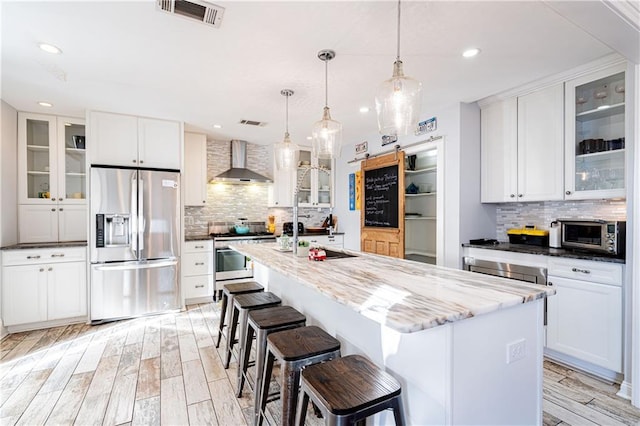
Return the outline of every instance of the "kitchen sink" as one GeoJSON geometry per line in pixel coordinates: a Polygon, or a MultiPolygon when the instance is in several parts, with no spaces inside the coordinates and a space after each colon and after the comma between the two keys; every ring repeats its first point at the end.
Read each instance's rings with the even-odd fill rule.
{"type": "Polygon", "coordinates": [[[326,254],[326,260],[334,259],[347,258],[353,257],[357,257],[359,256],[339,251],[329,250],[331,249],[324,248],[324,250],[326,254]]]}

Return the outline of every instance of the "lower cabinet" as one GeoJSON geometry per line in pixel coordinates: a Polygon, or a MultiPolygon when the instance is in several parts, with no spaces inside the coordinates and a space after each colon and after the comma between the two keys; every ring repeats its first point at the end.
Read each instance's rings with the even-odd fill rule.
{"type": "Polygon", "coordinates": [[[556,289],[556,295],[549,298],[548,305],[547,348],[616,372],[622,372],[622,265],[598,262],[549,259],[548,285],[556,289]]]}
{"type": "Polygon", "coordinates": [[[6,250],[2,252],[2,308],[3,324],[8,327],[85,316],[87,312],[86,257],[84,246],[79,248],[51,249],[6,250]]]}
{"type": "Polygon", "coordinates": [[[193,299],[209,298],[213,297],[214,292],[213,271],[213,240],[204,240],[202,241],[189,241],[185,243],[184,252],[182,256],[182,284],[184,297],[188,304],[193,299]]]}

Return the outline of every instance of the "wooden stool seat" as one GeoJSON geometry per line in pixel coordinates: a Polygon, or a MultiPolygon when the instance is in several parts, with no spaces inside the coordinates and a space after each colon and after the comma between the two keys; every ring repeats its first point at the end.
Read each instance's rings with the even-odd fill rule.
{"type": "Polygon", "coordinates": [[[250,365],[249,361],[254,333],[256,337],[256,354],[255,363],[256,367],[255,382],[253,385],[247,380],[253,391],[255,403],[257,403],[259,398],[259,391],[262,379],[267,342],[267,337],[272,333],[297,327],[301,327],[305,325],[306,317],[295,309],[289,306],[276,306],[274,307],[250,311],[248,315],[248,325],[246,331],[244,340],[241,341],[238,374],[237,397],[241,397],[244,383],[248,376],[247,371],[250,365]]]}
{"type": "Polygon", "coordinates": [[[301,386],[303,392],[298,411],[298,424],[303,425],[309,398],[316,404],[324,416],[326,424],[352,424],[374,414],[387,409],[393,409],[396,426],[405,424],[401,398],[401,387],[397,380],[374,364],[368,358],[358,355],[350,355],[323,363],[310,366],[304,369],[302,373],[301,386]]]}
{"type": "Polygon", "coordinates": [[[216,348],[219,347],[224,328],[227,317],[230,319],[231,314],[230,309],[233,305],[233,300],[235,295],[258,292],[264,291],[264,287],[254,281],[228,284],[224,285],[222,294],[220,316],[218,335],[216,343],[216,348]]]}
{"type": "Polygon", "coordinates": [[[279,331],[268,335],[265,361],[261,383],[261,388],[255,387],[260,392],[256,392],[257,399],[254,407],[258,425],[262,424],[266,405],[269,401],[269,387],[274,363],[277,358],[281,364],[281,380],[280,397],[282,404],[282,413],[281,424],[286,426],[293,425],[295,419],[298,395],[300,387],[300,371],[307,366],[340,357],[340,342],[318,327],[314,326],[306,326],[283,331],[279,331]]]}
{"type": "MultiPolygon", "coordinates": [[[[256,292],[236,295],[233,302],[231,319],[229,325],[230,329],[226,341],[226,357],[224,367],[226,370],[229,366],[230,360],[233,353],[233,346],[238,342],[244,342],[245,338],[248,318],[248,312],[255,309],[262,309],[276,306],[281,304],[281,298],[270,292],[256,292]],[[238,326],[240,335],[238,341],[235,338],[238,326]]],[[[238,360],[242,359],[239,355],[238,360]]]]}

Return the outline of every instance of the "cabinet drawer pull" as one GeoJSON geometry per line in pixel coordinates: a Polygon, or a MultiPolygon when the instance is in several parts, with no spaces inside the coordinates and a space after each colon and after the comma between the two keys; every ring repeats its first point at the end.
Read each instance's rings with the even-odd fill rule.
{"type": "Polygon", "coordinates": [[[585,269],[581,269],[573,267],[572,270],[574,272],[578,272],[586,274],[590,274],[590,270],[585,269]]]}
{"type": "Polygon", "coordinates": [[[31,255],[27,256],[27,259],[38,259],[42,256],[38,255],[31,255]]]}
{"type": "Polygon", "coordinates": [[[66,255],[63,253],[59,253],[61,254],[52,254],[51,257],[63,257],[66,255]]]}
{"type": "Polygon", "coordinates": [[[201,245],[196,245],[195,248],[198,249],[202,249],[205,247],[201,245]]]}
{"type": "Polygon", "coordinates": [[[204,265],[204,262],[196,262],[195,264],[196,266],[200,266],[204,265]]]}
{"type": "Polygon", "coordinates": [[[204,285],[200,284],[202,285],[196,285],[195,288],[204,288],[204,285]]]}

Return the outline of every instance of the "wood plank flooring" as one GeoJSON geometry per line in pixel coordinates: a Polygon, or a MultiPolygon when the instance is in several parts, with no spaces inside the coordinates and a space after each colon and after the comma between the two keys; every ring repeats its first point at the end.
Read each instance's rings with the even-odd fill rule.
{"type": "MultiPolygon", "coordinates": [[[[222,366],[224,340],[217,350],[214,345],[219,319],[219,304],[210,303],[190,306],[183,312],[116,322],[95,326],[79,324],[8,335],[0,343],[0,425],[124,424],[139,425],[240,425],[251,424],[253,401],[247,388],[240,399],[235,397],[236,364],[232,363],[227,371],[222,366]]],[[[548,426],[565,425],[640,425],[640,411],[616,395],[618,387],[545,360],[544,377],[543,425],[548,426]]],[[[272,424],[278,424],[277,403],[272,403],[268,416],[272,424]]],[[[307,416],[307,425],[320,425],[324,423],[310,412],[307,416]]]]}

